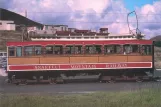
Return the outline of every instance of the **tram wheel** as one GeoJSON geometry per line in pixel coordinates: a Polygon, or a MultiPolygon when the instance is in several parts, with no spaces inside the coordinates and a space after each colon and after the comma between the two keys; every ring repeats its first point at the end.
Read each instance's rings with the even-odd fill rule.
{"type": "Polygon", "coordinates": [[[18,85],[21,83],[18,82],[14,84],[18,85]]]}
{"type": "Polygon", "coordinates": [[[143,79],[142,78],[138,78],[137,80],[136,78],[136,82],[140,82],[138,83],[143,82],[143,79]]]}
{"type": "Polygon", "coordinates": [[[27,80],[23,80],[22,83],[22,84],[27,85],[27,83],[28,85],[27,80]]]}
{"type": "Polygon", "coordinates": [[[111,79],[106,82],[110,83],[115,83],[116,82],[115,79],[111,79]]]}
{"type": "Polygon", "coordinates": [[[52,78],[50,78],[50,84],[56,84],[56,80],[52,78]]]}

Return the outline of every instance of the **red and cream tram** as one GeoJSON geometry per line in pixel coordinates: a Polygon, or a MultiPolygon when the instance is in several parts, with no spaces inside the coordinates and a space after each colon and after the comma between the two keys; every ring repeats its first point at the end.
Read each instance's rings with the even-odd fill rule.
{"type": "Polygon", "coordinates": [[[126,80],[133,79],[137,81],[141,81],[145,78],[147,78],[147,72],[152,74],[153,70],[153,42],[150,40],[100,40],[94,39],[96,40],[76,40],[78,41],[71,40],[67,40],[39,41],[14,42],[7,42],[8,63],[7,67],[8,75],[9,80],[13,81],[17,83],[31,81],[29,80],[42,81],[47,81],[52,82],[59,80],[62,74],[66,76],[74,76],[80,73],[86,73],[90,75],[100,74],[99,81],[104,81],[113,82],[117,80],[122,80],[122,79],[126,80]]]}

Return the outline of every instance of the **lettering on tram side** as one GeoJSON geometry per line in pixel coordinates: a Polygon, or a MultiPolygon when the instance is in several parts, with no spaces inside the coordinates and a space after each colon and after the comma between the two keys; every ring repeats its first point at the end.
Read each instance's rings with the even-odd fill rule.
{"type": "Polygon", "coordinates": [[[71,65],[72,70],[73,69],[80,68],[96,68],[96,65],[71,65]]]}
{"type": "Polygon", "coordinates": [[[60,65],[39,65],[35,66],[35,69],[40,69],[38,70],[45,69],[60,69],[60,65]]]}
{"type": "Polygon", "coordinates": [[[106,64],[106,68],[122,68],[127,67],[127,64],[106,64]]]}

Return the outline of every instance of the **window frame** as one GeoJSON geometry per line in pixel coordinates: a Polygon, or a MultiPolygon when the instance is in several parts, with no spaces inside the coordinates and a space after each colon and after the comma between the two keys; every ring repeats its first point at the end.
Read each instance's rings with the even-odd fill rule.
{"type": "MultiPolygon", "coordinates": [[[[54,48],[53,52],[54,54],[52,55],[64,55],[64,45],[60,44],[56,44],[56,46],[54,43],[53,48],[54,48]],[[58,54],[54,53],[56,52],[56,48],[57,46],[62,47],[60,49],[60,53],[58,54]]],[[[58,52],[59,52],[59,51],[58,50],[58,52]]]]}
{"type": "Polygon", "coordinates": [[[46,45],[44,48],[44,51],[45,55],[54,55],[54,45],[46,45]],[[52,48],[52,53],[51,54],[47,54],[47,50],[46,47],[50,47],[51,46],[52,48]]]}
{"type": "Polygon", "coordinates": [[[64,48],[65,46],[64,52],[65,50],[65,55],[74,55],[75,53],[75,46],[73,45],[65,45],[64,48]],[[67,46],[69,48],[70,46],[70,53],[67,53],[67,46]],[[74,48],[74,53],[72,53],[72,48],[74,48]]]}
{"type": "Polygon", "coordinates": [[[122,51],[123,45],[122,44],[104,44],[104,55],[109,55],[120,54],[120,55],[124,52],[122,51]],[[107,48],[105,49],[106,46],[111,46],[111,48],[112,48],[110,53],[107,53],[107,48]],[[119,46],[120,50],[119,54],[117,51],[117,46],[119,46]]]}
{"type": "Polygon", "coordinates": [[[28,45],[24,46],[24,49],[23,50],[24,54],[22,54],[26,57],[30,56],[34,56],[35,55],[34,52],[34,45],[28,45]],[[30,55],[26,55],[25,51],[26,53],[25,48],[28,47],[32,47],[32,54],[30,55]]]}
{"type": "MultiPolygon", "coordinates": [[[[83,55],[84,53],[84,45],[80,44],[76,44],[75,46],[74,44],[74,52],[75,50],[74,54],[77,55],[83,55]],[[81,49],[80,53],[76,53],[76,47],[79,47],[80,45],[81,49]]],[[[78,50],[79,50],[79,49],[78,48],[78,50]]]]}
{"type": "Polygon", "coordinates": [[[23,53],[23,47],[21,46],[17,46],[15,49],[16,58],[17,57],[23,57],[24,56],[23,53]],[[17,48],[20,47],[21,49],[21,56],[17,56],[17,48]]]}
{"type": "Polygon", "coordinates": [[[44,54],[43,49],[44,51],[43,46],[39,45],[35,45],[34,47],[34,55],[36,56],[43,55],[44,54]],[[41,47],[41,52],[40,50],[41,54],[36,54],[36,48],[35,47],[41,47]]]}
{"type": "Polygon", "coordinates": [[[146,56],[151,56],[153,54],[153,50],[152,45],[148,44],[142,44],[140,50],[141,48],[141,55],[146,56]],[[149,46],[151,50],[150,49],[150,54],[147,54],[146,52],[146,55],[144,50],[143,52],[143,46],[149,46]]]}
{"type": "Polygon", "coordinates": [[[8,53],[8,57],[16,57],[16,50],[15,46],[9,46],[7,49],[8,53]],[[10,52],[9,48],[11,47],[15,48],[13,49],[14,51],[14,56],[10,56],[10,52]]]}
{"type": "MultiPolygon", "coordinates": [[[[96,44],[86,44],[86,45],[84,45],[84,53],[85,55],[100,55],[103,54],[103,49],[102,48],[104,45],[98,44],[96,45],[96,44]],[[87,53],[87,46],[89,50],[89,47],[92,47],[92,52],[91,53],[89,52],[87,53]],[[100,50],[102,51],[100,53],[97,53],[99,51],[97,50],[97,46],[100,46],[100,50]]],[[[83,47],[83,46],[82,46],[83,47]]],[[[90,51],[90,50],[89,51],[90,51]]]]}

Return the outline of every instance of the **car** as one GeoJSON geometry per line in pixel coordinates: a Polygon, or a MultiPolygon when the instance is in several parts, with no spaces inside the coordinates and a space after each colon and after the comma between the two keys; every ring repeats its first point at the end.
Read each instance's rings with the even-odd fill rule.
{"type": "Polygon", "coordinates": [[[0,52],[0,58],[8,57],[7,56],[7,52],[0,52]]]}

